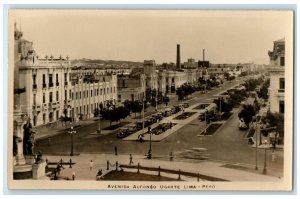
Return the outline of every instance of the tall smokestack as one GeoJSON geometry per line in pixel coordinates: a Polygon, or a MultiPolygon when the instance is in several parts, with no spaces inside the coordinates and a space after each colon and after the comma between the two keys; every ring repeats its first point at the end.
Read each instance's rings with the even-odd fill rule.
{"type": "Polygon", "coordinates": [[[180,54],[180,44],[177,44],[177,58],[176,67],[177,69],[181,69],[181,65],[180,54]]]}

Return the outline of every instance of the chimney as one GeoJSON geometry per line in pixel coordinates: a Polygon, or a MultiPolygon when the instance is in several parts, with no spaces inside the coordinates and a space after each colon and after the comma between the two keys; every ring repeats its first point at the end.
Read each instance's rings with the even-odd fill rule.
{"type": "Polygon", "coordinates": [[[176,67],[177,69],[181,69],[180,53],[180,44],[177,44],[177,58],[176,67]]]}

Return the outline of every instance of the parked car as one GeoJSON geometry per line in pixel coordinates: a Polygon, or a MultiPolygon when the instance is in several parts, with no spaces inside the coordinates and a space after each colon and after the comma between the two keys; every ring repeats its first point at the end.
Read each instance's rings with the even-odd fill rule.
{"type": "Polygon", "coordinates": [[[124,138],[130,135],[131,134],[128,128],[121,128],[117,134],[117,138],[124,138]]]}
{"type": "Polygon", "coordinates": [[[138,129],[136,125],[132,124],[128,125],[126,125],[125,128],[128,128],[129,133],[133,133],[137,131],[138,129]]]}
{"type": "Polygon", "coordinates": [[[239,121],[239,129],[242,130],[247,130],[249,128],[247,124],[245,123],[243,118],[242,117],[239,121]]]}
{"type": "Polygon", "coordinates": [[[181,107],[178,105],[173,107],[175,108],[175,113],[177,113],[181,111],[181,107]]]}

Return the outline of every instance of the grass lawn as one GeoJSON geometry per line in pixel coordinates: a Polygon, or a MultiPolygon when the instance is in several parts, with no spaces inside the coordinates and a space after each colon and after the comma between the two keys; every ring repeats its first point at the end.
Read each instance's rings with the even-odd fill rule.
{"type": "Polygon", "coordinates": [[[183,113],[173,119],[177,120],[183,120],[188,118],[195,114],[197,112],[185,112],[183,113]]]}
{"type": "Polygon", "coordinates": [[[179,181],[176,179],[170,178],[161,176],[144,174],[142,173],[129,172],[121,171],[111,171],[104,176],[102,180],[111,181],[179,181]]]}
{"type": "Polygon", "coordinates": [[[201,104],[196,107],[192,109],[196,110],[202,110],[206,108],[206,107],[210,105],[208,104],[201,104]]]}
{"type": "Polygon", "coordinates": [[[210,124],[208,128],[207,127],[206,132],[204,130],[203,135],[213,135],[222,124],[218,123],[213,123],[215,124],[210,124]]]}

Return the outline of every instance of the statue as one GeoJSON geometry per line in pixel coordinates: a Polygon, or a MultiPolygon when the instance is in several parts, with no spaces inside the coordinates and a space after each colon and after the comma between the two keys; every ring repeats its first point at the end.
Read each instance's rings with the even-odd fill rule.
{"type": "Polygon", "coordinates": [[[27,123],[23,126],[24,132],[23,151],[24,155],[33,155],[33,150],[35,142],[35,139],[34,134],[36,133],[31,130],[32,128],[32,124],[30,122],[30,118],[28,118],[27,123]]]}

